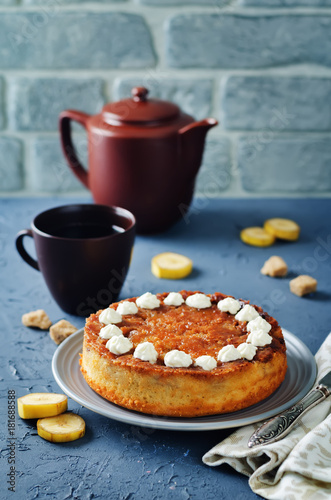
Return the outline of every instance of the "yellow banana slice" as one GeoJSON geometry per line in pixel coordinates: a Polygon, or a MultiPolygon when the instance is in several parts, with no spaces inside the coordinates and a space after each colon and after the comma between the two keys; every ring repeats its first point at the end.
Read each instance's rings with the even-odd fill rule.
{"type": "Polygon", "coordinates": [[[17,399],[18,411],[19,416],[23,419],[29,419],[49,417],[61,414],[67,410],[67,396],[62,394],[48,393],[31,393],[17,399]]]}
{"type": "Polygon", "coordinates": [[[249,227],[242,230],[240,234],[241,240],[245,243],[253,246],[264,247],[271,246],[275,241],[275,237],[260,227],[249,227]]]}
{"type": "Polygon", "coordinates": [[[39,419],[37,422],[37,431],[39,436],[48,441],[53,442],[67,442],[77,440],[85,435],[85,421],[78,415],[71,413],[62,413],[61,415],[39,419]]]}
{"type": "Polygon", "coordinates": [[[154,275],[159,278],[170,279],[179,279],[183,278],[187,276],[191,273],[193,266],[192,260],[185,256],[180,254],[170,252],[166,252],[157,255],[152,258],[151,265],[151,270],[154,275]]]}
{"type": "Polygon", "coordinates": [[[280,218],[273,218],[265,221],[264,225],[264,229],[269,233],[277,238],[291,241],[295,241],[299,238],[300,230],[300,226],[295,222],[293,220],[280,218]]]}

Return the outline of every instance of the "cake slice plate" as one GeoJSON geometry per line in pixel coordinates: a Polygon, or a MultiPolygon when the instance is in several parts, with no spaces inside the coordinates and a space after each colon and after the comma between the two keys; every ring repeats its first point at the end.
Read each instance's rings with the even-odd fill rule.
{"type": "Polygon", "coordinates": [[[84,329],[80,329],[65,340],[56,350],[52,362],[52,369],[54,377],[57,383],[67,396],[88,409],[109,418],[117,420],[132,425],[168,430],[193,431],[205,431],[243,426],[267,419],[289,408],[305,396],[312,387],[315,381],[317,372],[315,358],[305,344],[292,333],[283,328],[283,332],[287,348],[288,368],[284,382],[273,394],[261,402],[242,410],[236,412],[195,418],[163,417],[150,415],[126,409],[112,403],[98,395],[89,387],[80,371],[79,360],[79,355],[82,351],[84,329]]]}

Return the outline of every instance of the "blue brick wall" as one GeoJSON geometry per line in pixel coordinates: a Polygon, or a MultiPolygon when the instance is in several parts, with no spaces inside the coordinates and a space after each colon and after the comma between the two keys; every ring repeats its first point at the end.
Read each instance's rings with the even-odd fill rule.
{"type": "MultiPolygon", "coordinates": [[[[133,86],[143,85],[149,88],[151,96],[173,101],[198,120],[211,115],[221,122],[208,135],[203,162],[197,181],[197,193],[202,196],[259,196],[270,193],[281,195],[331,196],[331,0],[181,0],[17,0],[0,0],[0,196],[87,192],[70,171],[62,155],[57,128],[58,115],[63,109],[74,108],[93,114],[101,109],[105,102],[128,97],[133,86]]],[[[74,139],[81,161],[87,166],[87,143],[84,131],[78,125],[74,130],[74,139]]]]}
{"type": "Polygon", "coordinates": [[[221,84],[221,98],[219,111],[224,127],[230,130],[280,130],[289,131],[326,131],[331,130],[331,107],[327,105],[331,95],[331,78],[272,76],[232,76],[224,78],[221,84]]]}
{"type": "Polygon", "coordinates": [[[303,63],[322,64],[326,66],[331,66],[331,17],[299,15],[256,15],[198,14],[194,13],[173,16],[167,24],[166,33],[166,53],[168,66],[176,68],[209,68],[252,69],[303,63]]]}
{"type": "Polygon", "coordinates": [[[10,50],[0,50],[0,67],[6,69],[63,69],[80,69],[143,68],[152,66],[156,63],[149,30],[142,16],[129,13],[105,13],[81,12],[81,8],[76,13],[68,12],[61,13],[58,9],[52,12],[44,10],[22,14],[3,13],[0,18],[0,46],[10,50]]]}

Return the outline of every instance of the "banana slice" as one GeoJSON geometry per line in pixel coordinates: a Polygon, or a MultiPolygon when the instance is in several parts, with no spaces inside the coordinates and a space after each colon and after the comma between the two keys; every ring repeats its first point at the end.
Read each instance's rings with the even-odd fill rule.
{"type": "Polygon", "coordinates": [[[249,227],[242,230],[240,234],[240,237],[243,242],[247,244],[260,247],[264,247],[271,246],[275,241],[275,237],[262,228],[260,227],[249,227]]]}
{"type": "Polygon", "coordinates": [[[71,413],[62,413],[61,415],[39,419],[37,422],[37,431],[39,436],[48,441],[53,442],[67,442],[77,440],[85,435],[85,421],[78,415],[71,413]]]}
{"type": "Polygon", "coordinates": [[[297,240],[299,238],[300,230],[300,226],[295,222],[289,219],[277,218],[271,218],[273,219],[266,220],[264,224],[264,229],[269,233],[280,239],[288,240],[293,241],[297,240]]]}
{"type": "Polygon", "coordinates": [[[67,396],[62,394],[48,393],[31,393],[17,399],[18,409],[18,413],[21,418],[26,419],[49,417],[61,414],[67,410],[67,396]]]}
{"type": "Polygon", "coordinates": [[[151,265],[151,270],[154,275],[159,278],[170,279],[179,279],[183,278],[187,276],[191,273],[193,266],[192,260],[185,256],[180,254],[170,252],[166,252],[157,255],[152,258],[151,265]]]}

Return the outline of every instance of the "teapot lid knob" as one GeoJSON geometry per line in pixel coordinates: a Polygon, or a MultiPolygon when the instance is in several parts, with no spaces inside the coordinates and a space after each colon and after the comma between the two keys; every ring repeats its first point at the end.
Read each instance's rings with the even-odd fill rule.
{"type": "MultiPolygon", "coordinates": [[[[104,122],[116,126],[120,124],[129,123],[141,126],[163,126],[164,122],[175,121],[179,119],[181,113],[179,108],[176,104],[158,99],[148,99],[149,92],[147,88],[137,86],[132,88],[131,92],[132,96],[128,99],[123,99],[117,102],[109,103],[103,107],[102,114],[104,122]]],[[[171,125],[168,122],[167,126],[171,125]]]]}
{"type": "Polygon", "coordinates": [[[134,87],[131,92],[133,99],[136,102],[140,102],[145,101],[147,100],[147,96],[149,92],[145,87],[134,87]]]}

